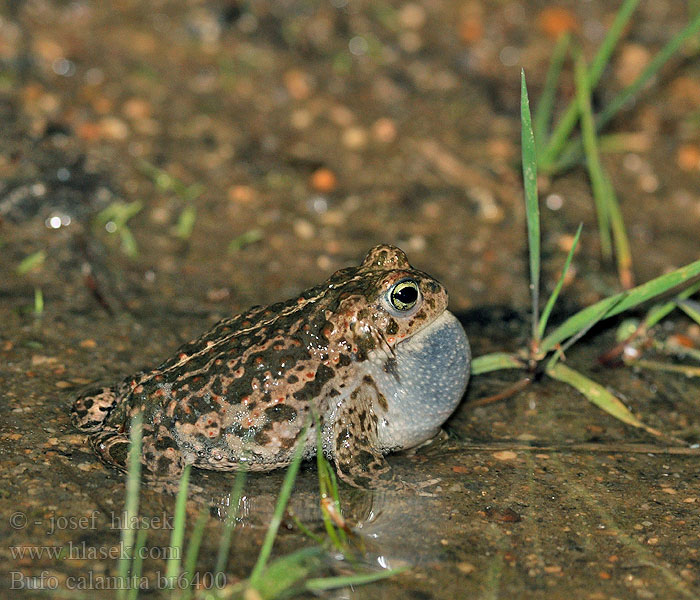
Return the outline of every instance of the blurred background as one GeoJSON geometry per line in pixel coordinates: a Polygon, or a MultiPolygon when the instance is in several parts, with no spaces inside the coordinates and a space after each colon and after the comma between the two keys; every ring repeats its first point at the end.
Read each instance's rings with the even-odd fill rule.
{"type": "MultiPolygon", "coordinates": [[[[96,298],[116,311],[155,294],[171,302],[218,308],[283,298],[360,258],[369,246],[382,241],[401,245],[415,265],[445,281],[457,311],[486,303],[527,304],[527,288],[519,145],[520,68],[526,69],[533,109],[537,106],[557,39],[568,31],[590,62],[619,10],[621,2],[385,1],[120,2],[103,3],[31,1],[6,3],[0,22],[2,116],[0,210],[5,282],[21,297],[40,284],[47,299],[70,296],[72,305],[87,308],[96,298]],[[15,266],[41,250],[45,255],[18,277],[15,266]]],[[[696,38],[684,46],[605,129],[614,135],[603,158],[617,192],[629,235],[637,280],[643,280],[696,258],[700,199],[700,89],[696,38]]],[[[614,262],[601,260],[594,208],[585,168],[578,166],[539,179],[543,206],[545,280],[553,285],[579,221],[585,226],[575,270],[585,281],[582,303],[617,286],[614,262]]],[[[640,1],[592,97],[595,111],[633,81],[658,51],[697,14],[696,2],[640,1]]],[[[574,95],[573,71],[568,60],[559,78],[554,105],[555,122],[574,95]]]]}
{"type": "MultiPolygon", "coordinates": [[[[539,179],[542,220],[543,298],[553,289],[580,222],[584,230],[553,323],[574,309],[698,259],[700,247],[700,4],[697,0],[543,1],[483,0],[153,1],[10,0],[0,5],[0,443],[3,515],[20,509],[37,518],[19,531],[0,518],[0,534],[12,545],[84,541],[91,547],[118,543],[119,531],[101,521],[97,531],[61,530],[47,537],[46,515],[106,514],[123,506],[122,475],[102,466],[69,422],[68,407],[78,388],[97,381],[111,382],[161,359],[220,319],[255,304],[286,299],[343,267],[358,264],[368,248],[382,241],[403,247],[413,265],[442,280],[478,354],[524,346],[528,333],[529,284],[520,156],[520,73],[525,70],[533,113],[550,97],[552,114],[536,123],[538,152],[550,148],[551,134],[577,94],[572,55],[592,65],[621,14],[629,13],[589,99],[597,115],[634,85],[638,88],[603,127],[597,140],[601,166],[615,191],[630,248],[626,271],[600,234],[588,168],[574,151],[572,161],[541,163],[539,179]],[[664,61],[656,57],[684,31],[691,32],[664,61]],[[558,56],[561,70],[551,85],[545,83],[558,56]]],[[[530,598],[697,597],[699,488],[696,453],[652,454],[650,438],[603,413],[574,391],[549,380],[502,403],[478,407],[466,401],[449,424],[450,440],[412,456],[396,455],[390,460],[400,477],[440,477],[436,498],[404,497],[399,504],[358,503],[372,518],[364,531],[377,566],[412,564],[413,570],[359,597],[530,598]]],[[[573,357],[659,429],[698,440],[697,382],[681,376],[601,368],[596,359],[616,342],[610,329],[573,357]]],[[[240,579],[250,572],[283,472],[253,477],[249,519],[259,523],[236,538],[230,569],[240,579]]],[[[113,573],[110,561],[15,561],[2,549],[6,564],[0,586],[7,589],[10,569],[37,576],[48,568],[64,583],[67,573],[113,573]]],[[[515,379],[510,373],[473,378],[468,398],[498,394],[515,379]]],[[[141,510],[158,514],[173,505],[170,496],[144,490],[141,510]]],[[[211,520],[202,563],[212,564],[221,523],[211,520]]],[[[314,469],[300,476],[307,507],[318,503],[314,469]]],[[[213,486],[226,501],[231,480],[200,474],[196,484],[213,486]]],[[[700,346],[698,325],[681,320],[682,343],[700,346]]],[[[293,531],[276,543],[279,552],[311,543],[293,531]]],[[[167,546],[167,530],[152,536],[167,546]]]]}

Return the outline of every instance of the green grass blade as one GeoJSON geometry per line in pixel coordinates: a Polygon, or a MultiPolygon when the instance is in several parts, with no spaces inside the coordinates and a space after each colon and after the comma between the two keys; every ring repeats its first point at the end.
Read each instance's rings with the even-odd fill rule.
{"type": "Polygon", "coordinates": [[[635,307],[680,285],[690,283],[695,278],[700,276],[700,259],[685,266],[651,280],[632,289],[602,300],[574,314],[545,338],[542,342],[541,349],[544,353],[551,350],[563,340],[574,335],[600,311],[602,307],[607,307],[601,319],[608,318],[635,307]]]}
{"type": "Polygon", "coordinates": [[[342,515],[336,477],[332,468],[326,459],[323,453],[323,446],[321,432],[321,427],[319,423],[318,417],[315,413],[313,414],[317,438],[316,448],[317,470],[318,475],[321,504],[321,512],[324,525],[326,532],[334,547],[342,552],[346,549],[347,538],[345,532],[342,528],[336,526],[329,510],[334,510],[337,514],[342,515]],[[329,501],[332,501],[332,508],[329,509],[325,503],[329,501]]]}
{"type": "MultiPolygon", "coordinates": [[[[614,21],[606,35],[593,60],[587,79],[589,89],[594,89],[598,82],[627,24],[640,0],[625,0],[616,15],[614,21]]],[[[540,167],[545,170],[550,171],[552,166],[560,155],[575,126],[578,119],[579,111],[577,102],[574,98],[569,105],[553,132],[546,147],[540,157],[540,167]]]]}
{"type": "Polygon", "coordinates": [[[25,275],[31,271],[40,268],[44,263],[47,256],[45,250],[40,250],[25,257],[16,268],[16,272],[20,275],[25,275]]]}
{"type": "Polygon", "coordinates": [[[42,316],[44,309],[44,299],[43,292],[41,288],[37,286],[34,289],[34,316],[42,316]]]}
{"type": "Polygon", "coordinates": [[[120,201],[115,201],[110,204],[97,215],[94,220],[95,224],[99,227],[107,226],[110,221],[114,227],[108,230],[119,235],[122,243],[122,251],[127,255],[133,258],[138,255],[138,247],[134,237],[128,225],[128,221],[142,210],[143,204],[139,201],[135,201],[128,203],[120,201]]]}
{"type": "MultiPolygon", "coordinates": [[[[613,297],[611,303],[605,303],[599,307],[598,311],[590,315],[587,321],[581,325],[577,332],[572,335],[559,347],[557,347],[555,352],[548,362],[547,366],[553,366],[559,359],[563,357],[566,350],[579,340],[595,326],[599,321],[603,319],[608,312],[625,297],[624,292],[621,296],[613,297]]],[[[549,350],[543,350],[543,356],[549,350]]]]}
{"type": "Polygon", "coordinates": [[[691,300],[686,299],[678,301],[678,307],[682,310],[691,318],[697,323],[700,324],[700,303],[695,302],[691,300]]]}
{"type": "MultiPolygon", "coordinates": [[[[668,43],[652,60],[633,83],[622,91],[605,107],[596,120],[596,127],[599,132],[640,90],[678,50],[682,44],[700,31],[700,15],[698,13],[686,27],[673,38],[668,43]]],[[[566,170],[579,161],[581,156],[581,140],[573,140],[566,143],[568,136],[560,143],[566,146],[554,152],[548,152],[546,158],[541,159],[541,166],[551,173],[566,170]]],[[[550,139],[550,148],[552,143],[550,139]]]]}
{"type": "Polygon", "coordinates": [[[622,5],[618,11],[611,27],[600,46],[591,64],[589,76],[589,87],[594,89],[599,81],[601,76],[608,64],[611,56],[627,24],[638,4],[640,0],[626,0],[622,5]]]}
{"type": "Polygon", "coordinates": [[[700,15],[698,13],[684,29],[673,37],[654,57],[638,76],[636,80],[616,96],[603,110],[597,120],[597,125],[599,129],[606,125],[628,101],[636,95],[639,91],[681,47],[686,41],[700,32],[700,15]]]}
{"type": "Polygon", "coordinates": [[[471,364],[471,375],[478,375],[497,370],[512,369],[517,369],[524,368],[526,365],[511,354],[497,352],[480,356],[474,359],[471,364]]]}
{"type": "MultiPolygon", "coordinates": [[[[137,521],[141,473],[141,460],[142,418],[139,412],[132,420],[130,431],[130,446],[128,456],[128,462],[126,488],[126,499],[122,522],[124,526],[121,531],[122,557],[119,561],[118,566],[119,578],[123,581],[127,581],[136,533],[133,524],[137,521]]],[[[121,599],[126,598],[127,588],[119,590],[117,596],[121,599]]]]}
{"type": "Polygon", "coordinates": [[[189,600],[192,596],[191,582],[193,578],[204,532],[209,516],[208,506],[206,506],[201,509],[189,539],[187,550],[184,563],[184,580],[181,589],[180,600],[189,600]]]}
{"type": "Polygon", "coordinates": [[[688,365],[673,364],[669,364],[643,359],[639,359],[637,360],[632,360],[628,363],[634,366],[648,369],[658,371],[677,373],[681,374],[689,378],[692,377],[700,377],[700,367],[696,367],[688,365]]]}
{"type": "Polygon", "coordinates": [[[620,303],[625,296],[625,291],[623,293],[606,298],[576,313],[570,317],[547,336],[542,342],[540,349],[543,354],[555,349],[558,345],[566,339],[578,335],[583,331],[587,331],[598,322],[606,317],[609,311],[620,303]]]}
{"type": "Polygon", "coordinates": [[[565,365],[560,361],[545,369],[548,375],[573,387],[585,396],[589,401],[620,421],[635,427],[640,428],[656,436],[661,435],[659,431],[646,425],[631,413],[621,401],[604,387],[565,365]]]}
{"type": "Polygon", "coordinates": [[[586,162],[593,189],[593,194],[598,216],[602,251],[604,256],[609,257],[611,252],[610,227],[612,230],[619,277],[623,288],[628,289],[633,286],[632,261],[629,241],[617,198],[612,184],[601,163],[591,105],[590,90],[587,86],[585,63],[582,54],[578,53],[575,66],[577,93],[581,118],[582,135],[586,162]]]}
{"type": "Polygon", "coordinates": [[[648,330],[659,322],[678,307],[678,302],[686,299],[690,297],[700,290],[700,281],[695,284],[690,286],[682,291],[675,299],[653,307],[647,314],[642,324],[643,327],[648,330]]]}
{"type": "Polygon", "coordinates": [[[263,230],[255,228],[245,232],[232,240],[229,243],[227,250],[228,254],[233,254],[245,247],[263,239],[263,230]]]}
{"type": "Polygon", "coordinates": [[[175,229],[176,236],[183,240],[186,240],[190,238],[195,225],[197,212],[196,208],[193,204],[189,204],[184,207],[179,216],[175,229]]]}
{"type": "Polygon", "coordinates": [[[305,535],[311,539],[317,544],[322,547],[326,540],[313,532],[305,525],[301,522],[297,516],[288,511],[289,515],[297,528],[305,535]]]}
{"type": "Polygon", "coordinates": [[[575,74],[577,97],[581,121],[582,136],[589,176],[591,183],[596,210],[602,254],[606,258],[612,258],[612,245],[610,231],[609,192],[611,188],[607,183],[606,177],[603,171],[598,152],[591,105],[590,92],[584,59],[580,51],[577,51],[575,59],[575,74]]]}
{"type": "Polygon", "coordinates": [[[559,36],[553,51],[544,86],[535,112],[534,121],[534,132],[535,138],[541,147],[545,147],[554,104],[557,86],[569,46],[571,37],[569,31],[559,36]]]}
{"type": "Polygon", "coordinates": [[[177,496],[174,515],[173,528],[171,534],[169,551],[171,553],[166,562],[166,585],[171,588],[175,587],[177,579],[180,573],[180,568],[182,560],[182,551],[185,532],[186,520],[186,510],[187,494],[191,468],[191,464],[187,464],[184,469],[181,477],[177,496]]]}
{"type": "Polygon", "coordinates": [[[660,276],[652,280],[638,286],[630,290],[626,293],[618,294],[626,296],[618,305],[613,307],[604,317],[607,318],[615,315],[635,307],[642,303],[659,295],[663,294],[677,286],[691,281],[700,275],[700,259],[685,266],[660,276]]]}
{"type": "Polygon", "coordinates": [[[308,432],[308,426],[306,426],[299,437],[292,461],[287,469],[273,515],[269,525],[256,563],[251,573],[249,580],[250,587],[254,589],[258,589],[261,582],[261,577],[271,553],[275,538],[283,517],[284,511],[290,497],[301,462],[308,432]]]}
{"type": "Polygon", "coordinates": [[[406,567],[371,573],[363,573],[351,575],[313,579],[306,581],[305,586],[308,591],[321,591],[330,590],[355,585],[360,585],[381,580],[395,576],[407,570],[409,567],[406,567]]]}
{"type": "Polygon", "coordinates": [[[605,178],[607,189],[608,207],[617,263],[618,275],[623,288],[628,289],[634,285],[634,277],[632,267],[632,257],[629,240],[619,204],[613,187],[610,179],[607,175],[605,178]]]}
{"type": "Polygon", "coordinates": [[[563,286],[563,284],[571,263],[581,235],[583,225],[580,223],[564,264],[561,274],[553,291],[548,300],[542,313],[539,325],[538,338],[542,338],[544,334],[549,317],[563,286]]]}
{"type": "Polygon", "coordinates": [[[241,463],[242,467],[237,471],[229,498],[229,504],[225,522],[220,539],[216,562],[215,573],[224,573],[228,560],[232,535],[238,514],[247,472],[245,468],[245,463],[241,463]]]}
{"type": "MultiPolygon", "coordinates": [[[[286,595],[299,583],[312,572],[320,568],[321,564],[321,558],[324,552],[322,548],[313,547],[299,550],[271,562],[263,571],[263,576],[258,579],[257,586],[253,586],[252,579],[248,581],[249,589],[254,589],[256,595],[250,594],[251,598],[260,598],[264,600],[272,600],[286,595]]],[[[244,594],[244,599],[250,596],[244,594]]]]}
{"type": "Polygon", "coordinates": [[[144,554],[142,550],[145,546],[148,533],[148,528],[143,524],[139,529],[136,538],[133,554],[133,560],[128,588],[129,589],[128,600],[137,600],[139,591],[139,584],[141,580],[143,565],[143,560],[144,554]]]}
{"type": "Polygon", "coordinates": [[[539,302],[540,265],[540,221],[537,188],[537,157],[524,70],[521,70],[521,132],[523,181],[526,209],[526,215],[528,236],[531,298],[532,302],[532,337],[536,344],[539,340],[538,336],[539,302]]]}

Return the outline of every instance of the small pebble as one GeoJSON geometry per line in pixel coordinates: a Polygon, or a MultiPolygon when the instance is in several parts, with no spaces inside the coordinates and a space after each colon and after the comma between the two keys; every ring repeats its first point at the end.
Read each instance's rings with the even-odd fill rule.
{"type": "Polygon", "coordinates": [[[645,47],[638,44],[628,43],[623,46],[618,59],[615,70],[615,74],[620,84],[625,87],[634,82],[634,81],[646,66],[650,59],[650,51],[645,47]]]}
{"type": "Polygon", "coordinates": [[[315,229],[313,225],[308,221],[303,219],[296,219],[293,225],[293,229],[296,236],[303,240],[308,240],[312,239],[315,235],[315,229]]]}
{"type": "Polygon", "coordinates": [[[357,127],[350,127],[345,130],[342,135],[342,142],[345,147],[351,150],[359,150],[365,147],[367,143],[367,133],[363,128],[355,126],[357,127]]]}
{"type": "Polygon", "coordinates": [[[372,135],[375,140],[381,143],[390,143],[394,141],[397,135],[397,130],[394,121],[388,118],[379,118],[372,126],[372,135]]]}
{"type": "Polygon", "coordinates": [[[693,144],[683,144],[678,148],[676,160],[679,168],[685,171],[695,171],[700,170],[700,146],[693,144]]]}
{"type": "Polygon", "coordinates": [[[310,180],[311,186],[314,189],[319,192],[326,193],[333,191],[337,185],[337,179],[334,173],[329,168],[321,167],[312,173],[310,180]]]}
{"type": "Polygon", "coordinates": [[[503,450],[505,451],[500,451],[493,453],[493,457],[498,460],[502,461],[506,461],[513,460],[517,458],[516,452],[508,450],[503,450]]]}
{"type": "Polygon", "coordinates": [[[414,3],[406,3],[399,11],[398,19],[401,27],[409,29],[419,29],[426,23],[426,13],[424,8],[420,4],[414,3]]]}
{"type": "Polygon", "coordinates": [[[472,564],[467,562],[459,562],[456,566],[461,573],[465,574],[469,574],[475,571],[476,567],[472,564]]]}
{"type": "Polygon", "coordinates": [[[120,141],[126,139],[129,134],[129,129],[125,122],[115,117],[105,117],[100,122],[100,128],[103,138],[120,141]]]}
{"type": "Polygon", "coordinates": [[[253,201],[256,197],[256,192],[252,187],[244,185],[236,185],[229,188],[227,192],[228,199],[233,203],[247,204],[253,201]]]}
{"type": "Polygon", "coordinates": [[[133,97],[127,100],[122,107],[123,114],[128,118],[132,120],[142,120],[150,117],[152,111],[150,103],[142,99],[133,97]]]}
{"type": "Polygon", "coordinates": [[[303,100],[308,98],[312,92],[312,88],[309,76],[305,72],[295,69],[287,71],[284,75],[284,80],[285,86],[290,96],[296,100],[303,100]]]}
{"type": "Polygon", "coordinates": [[[579,26],[577,18],[572,12],[560,7],[548,7],[539,14],[537,19],[537,23],[541,31],[552,38],[556,39],[562,34],[566,32],[575,31],[579,31],[579,26]]]}

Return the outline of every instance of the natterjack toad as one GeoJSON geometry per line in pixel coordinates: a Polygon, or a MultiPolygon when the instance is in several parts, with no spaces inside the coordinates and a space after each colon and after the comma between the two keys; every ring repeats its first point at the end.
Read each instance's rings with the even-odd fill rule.
{"type": "Polygon", "coordinates": [[[392,478],[384,454],[415,446],[431,438],[455,409],[465,390],[469,376],[470,350],[464,330],[447,308],[447,291],[431,276],[410,267],[403,250],[382,244],[371,249],[360,266],[339,270],[325,282],[287,301],[252,308],[236,316],[222,320],[200,338],[182,346],[175,355],[153,370],[141,372],[114,386],[95,389],[75,399],[71,417],[76,428],[89,433],[93,448],[104,462],[126,468],[130,420],[139,412],[144,418],[142,463],[153,477],[176,477],[186,464],[213,470],[235,470],[244,462],[250,470],[266,471],[289,464],[305,424],[312,424],[306,440],[305,456],[314,453],[317,438],[311,416],[314,412],[322,429],[323,450],[343,480],[364,488],[392,478]]]}

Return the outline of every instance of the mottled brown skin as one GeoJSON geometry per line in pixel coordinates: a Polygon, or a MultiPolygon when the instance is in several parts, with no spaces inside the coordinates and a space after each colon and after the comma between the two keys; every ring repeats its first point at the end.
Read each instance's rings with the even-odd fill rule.
{"type": "Polygon", "coordinates": [[[130,422],[139,412],[144,420],[142,461],[148,473],[157,478],[176,478],[188,462],[203,469],[236,470],[244,461],[251,470],[269,470],[289,464],[304,425],[311,424],[304,453],[309,456],[316,447],[316,434],[311,417],[314,412],[320,421],[326,454],[335,461],[340,477],[364,488],[387,476],[388,466],[377,443],[377,421],[388,402],[362,367],[371,352],[386,352],[386,369],[390,371],[393,348],[447,310],[447,293],[439,282],[410,266],[403,251],[383,244],[372,249],[360,266],[339,270],[323,283],[289,300],[266,306],[257,306],[231,318],[224,319],[199,338],[182,346],[175,355],[153,370],[141,372],[112,387],[99,388],[77,397],[72,408],[73,425],[90,435],[91,444],[102,460],[123,469],[126,465],[130,422]],[[417,284],[421,302],[405,314],[387,308],[387,292],[406,279],[417,284]]]}

